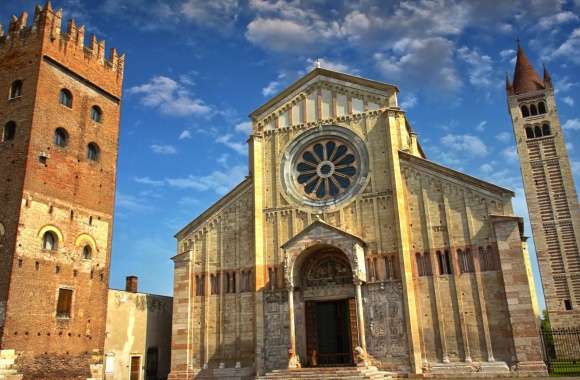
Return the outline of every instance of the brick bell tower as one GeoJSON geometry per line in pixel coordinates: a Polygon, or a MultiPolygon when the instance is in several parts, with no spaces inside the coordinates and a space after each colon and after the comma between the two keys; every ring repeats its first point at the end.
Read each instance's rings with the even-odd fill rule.
{"type": "Polygon", "coordinates": [[[53,379],[97,376],[102,359],[105,329],[108,281],[110,264],[119,126],[124,60],[113,48],[106,58],[104,41],[98,42],[93,35],[85,45],[85,28],[69,21],[66,29],[61,29],[63,11],[53,9],[48,1],[44,7],[37,6],[30,23],[26,12],[12,18],[6,31],[0,24],[0,350],[6,355],[17,353],[16,368],[28,378],[48,378],[53,379]]]}
{"type": "Polygon", "coordinates": [[[580,209],[564,138],[558,114],[551,77],[545,67],[542,80],[529,61],[523,49],[518,43],[517,58],[512,84],[506,77],[506,87],[509,110],[512,120],[533,234],[550,321],[553,327],[580,326],[580,209]]]}

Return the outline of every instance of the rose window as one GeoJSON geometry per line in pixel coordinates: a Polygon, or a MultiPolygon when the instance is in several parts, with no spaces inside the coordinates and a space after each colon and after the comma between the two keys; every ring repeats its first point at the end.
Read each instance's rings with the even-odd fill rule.
{"type": "Polygon", "coordinates": [[[368,181],[368,153],[365,141],[352,130],[334,125],[323,125],[308,130],[297,136],[289,142],[282,156],[280,164],[281,183],[284,189],[284,195],[288,201],[303,207],[333,209],[351,200],[364,189],[368,181]]]}
{"type": "Polygon", "coordinates": [[[353,178],[357,173],[357,162],[355,153],[350,147],[343,143],[335,140],[326,140],[317,142],[303,150],[297,163],[296,168],[297,176],[296,181],[302,188],[305,194],[312,198],[319,199],[334,198],[347,191],[353,182],[353,178]]]}

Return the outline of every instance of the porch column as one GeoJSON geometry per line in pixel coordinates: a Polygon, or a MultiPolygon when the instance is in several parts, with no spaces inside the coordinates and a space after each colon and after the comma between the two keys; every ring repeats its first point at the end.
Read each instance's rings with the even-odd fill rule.
{"type": "Polygon", "coordinates": [[[359,336],[359,342],[361,347],[366,354],[367,350],[366,343],[365,326],[364,313],[363,309],[362,290],[361,288],[362,282],[360,279],[356,278],[354,279],[355,291],[356,302],[357,308],[357,317],[359,336]]]}
{"type": "Polygon", "coordinates": [[[289,326],[289,357],[288,368],[299,368],[301,367],[299,359],[296,350],[295,322],[294,301],[294,290],[293,284],[287,284],[288,296],[288,304],[289,326]]]}

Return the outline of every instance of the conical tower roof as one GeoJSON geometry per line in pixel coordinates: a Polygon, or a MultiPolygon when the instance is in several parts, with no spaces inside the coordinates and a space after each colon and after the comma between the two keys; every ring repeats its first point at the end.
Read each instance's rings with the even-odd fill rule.
{"type": "Polygon", "coordinates": [[[514,73],[513,90],[515,94],[519,94],[536,91],[544,88],[544,82],[540,79],[538,74],[533,67],[523,49],[518,43],[517,57],[515,69],[514,73]]]}

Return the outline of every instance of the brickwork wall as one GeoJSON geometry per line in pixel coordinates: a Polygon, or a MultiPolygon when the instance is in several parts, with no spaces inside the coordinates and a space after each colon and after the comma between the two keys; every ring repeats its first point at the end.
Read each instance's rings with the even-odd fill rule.
{"type": "MultiPolygon", "coordinates": [[[[104,43],[84,45],[84,27],[77,28],[72,21],[66,30],[61,28],[62,12],[47,8],[36,8],[31,25],[27,24],[25,15],[10,23],[8,36],[0,37],[0,65],[3,69],[0,84],[8,92],[8,82],[20,78],[24,83],[22,97],[0,105],[2,121],[14,119],[19,125],[14,146],[0,146],[0,154],[10,154],[14,159],[1,161],[10,163],[9,175],[13,180],[0,182],[0,194],[10,200],[11,207],[4,216],[0,210],[0,222],[7,218],[8,255],[2,255],[2,279],[9,282],[5,322],[0,343],[1,348],[15,349],[20,355],[17,363],[25,378],[62,378],[91,375],[90,365],[102,362],[115,188],[121,92],[123,76],[123,58],[112,52],[109,58],[105,58],[104,43]],[[56,318],[57,290],[62,287],[73,290],[71,318],[56,318]],[[42,250],[42,232],[51,228],[59,236],[58,249],[54,251],[42,250]],[[90,141],[100,146],[100,156],[96,163],[87,159],[87,146],[90,141]],[[58,147],[55,143],[55,128],[65,128],[68,134],[66,147],[58,147]],[[64,87],[73,94],[73,103],[70,109],[60,104],[59,95],[64,87]],[[102,123],[91,121],[90,112],[94,104],[102,110],[102,123]],[[91,246],[91,258],[84,259],[81,251],[85,245],[91,246]]],[[[5,175],[7,168],[0,167],[0,177],[5,175]]]]}

